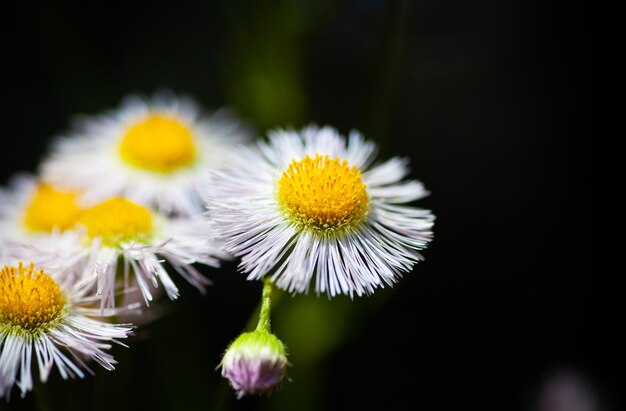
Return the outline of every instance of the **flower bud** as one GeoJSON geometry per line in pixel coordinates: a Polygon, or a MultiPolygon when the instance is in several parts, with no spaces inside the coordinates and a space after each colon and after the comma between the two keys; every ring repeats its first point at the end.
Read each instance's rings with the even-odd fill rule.
{"type": "Polygon", "coordinates": [[[275,335],[263,330],[243,333],[231,344],[224,354],[221,364],[223,377],[229,380],[239,399],[246,395],[268,393],[284,379],[287,363],[286,352],[283,344],[275,335]]]}

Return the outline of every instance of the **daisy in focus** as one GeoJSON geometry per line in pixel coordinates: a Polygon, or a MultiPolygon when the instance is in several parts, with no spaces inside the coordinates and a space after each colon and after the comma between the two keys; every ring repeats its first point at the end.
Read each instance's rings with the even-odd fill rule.
{"type": "Polygon", "coordinates": [[[74,272],[81,270],[85,272],[83,282],[96,282],[96,295],[100,297],[102,307],[116,307],[115,297],[121,289],[124,293],[132,291],[130,286],[136,283],[146,304],[153,300],[155,292],[159,292],[161,285],[170,299],[177,299],[179,291],[164,265],[168,265],[202,292],[209,282],[192,264],[199,263],[215,267],[219,266],[219,258],[225,256],[219,245],[206,236],[206,220],[169,218],[122,197],[113,197],[81,211],[72,230],[37,238],[27,244],[15,244],[9,247],[9,253],[48,266],[54,261],[59,261],[57,242],[62,241],[67,264],[60,268],[74,272]]]}
{"type": "Polygon", "coordinates": [[[84,361],[92,360],[108,370],[113,370],[116,362],[108,352],[112,343],[127,337],[132,328],[127,325],[112,324],[93,318],[102,316],[107,317],[117,314],[115,310],[104,310],[89,308],[89,299],[85,299],[85,289],[58,280],[54,273],[35,268],[32,263],[28,267],[20,263],[16,266],[5,266],[0,269],[0,398],[4,397],[9,398],[13,386],[17,386],[23,396],[33,388],[33,379],[32,370],[35,357],[37,361],[39,379],[45,383],[55,365],[63,379],[79,377],[83,378],[86,372],[93,373],[84,361]]]}
{"type": "Polygon", "coordinates": [[[319,128],[311,126],[300,131],[277,131],[269,134],[269,141],[242,149],[213,174],[210,182],[211,190],[207,197],[207,206],[213,229],[224,241],[226,250],[241,258],[240,268],[252,281],[268,276],[278,287],[294,293],[307,292],[312,282],[317,293],[326,293],[331,297],[341,294],[353,296],[373,293],[376,288],[395,283],[402,272],[408,272],[422,257],[419,252],[431,241],[434,216],[429,210],[412,207],[406,204],[424,197],[428,194],[420,182],[404,179],[408,173],[407,160],[395,158],[373,166],[375,144],[365,141],[359,133],[352,131],[347,140],[330,127],[319,128]]]}
{"type": "Polygon", "coordinates": [[[52,154],[42,167],[46,179],[65,188],[80,189],[87,203],[95,203],[114,196],[124,196],[140,204],[152,207],[167,215],[192,216],[202,215],[204,209],[199,192],[203,179],[208,171],[219,165],[224,156],[238,144],[246,141],[250,135],[248,129],[227,112],[222,110],[208,116],[203,115],[194,102],[187,98],[181,98],[168,93],[160,93],[149,99],[132,96],[126,98],[118,110],[95,117],[83,118],[68,137],[60,138],[53,147],[52,154]]]}

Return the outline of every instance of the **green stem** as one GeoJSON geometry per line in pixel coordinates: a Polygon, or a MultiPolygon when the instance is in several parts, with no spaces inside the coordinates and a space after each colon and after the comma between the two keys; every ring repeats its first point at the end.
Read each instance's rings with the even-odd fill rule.
{"type": "Polygon", "coordinates": [[[261,309],[259,315],[259,319],[257,325],[256,330],[260,330],[268,332],[271,332],[270,312],[271,310],[271,297],[273,285],[269,279],[264,279],[264,285],[262,293],[261,309]]]}
{"type": "MultiPolygon", "coordinates": [[[[259,316],[256,329],[270,333],[271,332],[270,321],[270,314],[272,302],[272,297],[273,285],[269,279],[263,279],[264,283],[260,305],[260,311],[257,307],[249,319],[245,328],[247,330],[251,329],[255,319],[257,310],[259,311],[259,316]]],[[[223,379],[218,392],[214,397],[215,400],[213,409],[220,410],[230,409],[229,404],[233,397],[230,388],[223,379]]],[[[280,297],[280,292],[276,297],[280,297]]]]}

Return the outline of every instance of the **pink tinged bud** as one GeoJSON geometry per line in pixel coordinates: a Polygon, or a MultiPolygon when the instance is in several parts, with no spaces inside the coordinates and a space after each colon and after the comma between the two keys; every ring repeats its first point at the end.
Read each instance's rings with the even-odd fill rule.
{"type": "Polygon", "coordinates": [[[283,343],[274,335],[265,331],[257,330],[255,331],[241,334],[229,347],[224,355],[221,365],[222,369],[222,376],[229,380],[239,399],[247,395],[268,393],[282,382],[284,378],[288,361],[283,343]]]}

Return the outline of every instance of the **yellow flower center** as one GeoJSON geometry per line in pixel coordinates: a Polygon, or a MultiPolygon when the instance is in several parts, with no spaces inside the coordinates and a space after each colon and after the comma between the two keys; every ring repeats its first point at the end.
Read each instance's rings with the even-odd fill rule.
{"type": "Polygon", "coordinates": [[[144,239],[149,236],[153,228],[153,218],[151,212],[147,209],[122,197],[115,197],[96,205],[84,211],[78,222],[87,228],[87,235],[91,238],[100,237],[105,245],[117,245],[122,242],[144,239]]]}
{"type": "Polygon", "coordinates": [[[60,191],[47,184],[40,184],[34,196],[26,209],[23,222],[27,228],[33,231],[40,232],[50,232],[55,228],[62,230],[68,229],[75,223],[81,212],[81,210],[76,203],[77,194],[60,191]]]}
{"type": "Polygon", "coordinates": [[[162,114],[154,113],[128,129],[122,139],[119,148],[121,157],[128,163],[134,166],[151,171],[165,173],[170,173],[192,164],[196,157],[196,146],[192,132],[185,124],[175,118],[162,114]]]}
{"type": "Polygon", "coordinates": [[[65,304],[65,299],[57,283],[47,274],[42,270],[35,270],[32,262],[28,268],[19,263],[18,267],[4,266],[0,271],[0,325],[16,326],[28,330],[33,330],[40,327],[44,327],[56,318],[62,310],[65,304]]]}
{"type": "Polygon", "coordinates": [[[283,209],[295,223],[301,225],[305,228],[320,231],[328,231],[343,230],[353,227],[363,221],[367,213],[369,201],[365,185],[362,180],[360,171],[354,165],[349,166],[347,161],[340,158],[330,159],[328,155],[316,155],[314,159],[307,155],[302,161],[292,161],[289,167],[282,175],[278,183],[278,200],[283,209]]]}

